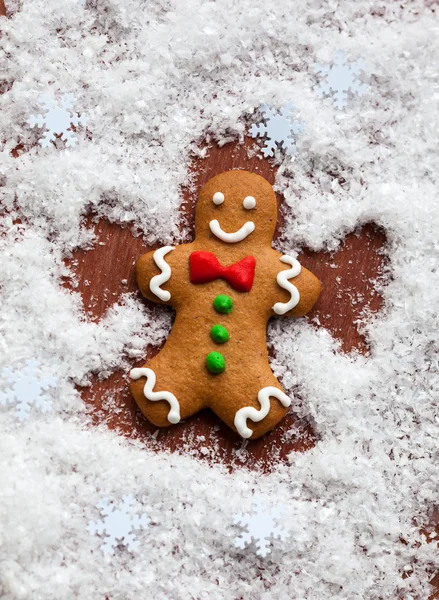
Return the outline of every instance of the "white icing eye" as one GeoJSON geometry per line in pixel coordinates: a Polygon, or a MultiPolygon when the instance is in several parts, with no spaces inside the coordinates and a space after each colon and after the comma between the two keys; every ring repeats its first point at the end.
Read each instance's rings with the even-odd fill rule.
{"type": "Polygon", "coordinates": [[[224,201],[224,194],[220,192],[216,192],[213,196],[213,202],[215,205],[219,205],[223,203],[224,201]]]}
{"type": "Polygon", "coordinates": [[[254,209],[256,205],[256,201],[254,197],[250,196],[249,196],[245,198],[243,202],[243,207],[248,210],[254,209]]]}

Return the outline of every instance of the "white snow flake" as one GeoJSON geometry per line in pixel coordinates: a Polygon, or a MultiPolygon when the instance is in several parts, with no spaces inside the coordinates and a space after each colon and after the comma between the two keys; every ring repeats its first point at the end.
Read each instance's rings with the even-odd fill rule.
{"type": "Polygon", "coordinates": [[[49,95],[43,95],[39,98],[39,102],[46,112],[44,116],[40,114],[36,116],[31,115],[28,122],[31,127],[45,127],[47,131],[45,131],[39,142],[42,147],[49,147],[51,142],[55,140],[55,134],[62,135],[62,139],[65,143],[67,148],[75,145],[77,138],[71,128],[73,124],[74,128],[79,125],[86,126],[87,122],[87,118],[82,115],[80,116],[71,110],[76,100],[72,94],[65,94],[60,103],[54,100],[49,95]]]}
{"type": "Polygon", "coordinates": [[[322,64],[318,63],[314,64],[314,72],[322,75],[324,79],[314,87],[319,97],[326,96],[331,96],[335,107],[339,109],[345,108],[347,104],[348,93],[362,95],[366,92],[368,86],[360,81],[359,76],[365,69],[365,61],[361,59],[349,62],[344,51],[338,51],[332,64],[322,64]]]}
{"type": "Polygon", "coordinates": [[[31,407],[33,406],[44,413],[52,411],[52,403],[43,392],[47,392],[51,388],[55,387],[57,382],[56,378],[52,376],[44,376],[41,370],[40,364],[37,360],[31,359],[26,362],[24,368],[18,369],[14,369],[9,367],[2,369],[0,389],[0,404],[5,405],[15,405],[15,410],[17,419],[22,422],[28,418],[31,407]]]}
{"type": "Polygon", "coordinates": [[[278,524],[283,514],[283,506],[279,505],[269,511],[260,497],[256,497],[253,501],[253,510],[248,514],[244,514],[240,513],[235,516],[234,523],[246,529],[240,536],[235,538],[235,546],[242,549],[254,542],[256,547],[256,555],[264,557],[271,552],[270,543],[272,538],[277,538],[283,540],[289,538],[289,533],[278,524]]]}
{"type": "Polygon", "coordinates": [[[294,106],[290,101],[278,111],[266,105],[261,106],[260,111],[263,115],[263,123],[252,125],[250,133],[253,138],[260,137],[266,137],[262,152],[265,157],[274,156],[275,147],[282,147],[287,154],[291,155],[297,153],[297,148],[294,137],[303,132],[303,125],[298,121],[293,118],[294,106]]]}
{"type": "Polygon", "coordinates": [[[136,552],[139,546],[139,542],[135,537],[134,530],[139,529],[146,529],[150,523],[150,519],[144,514],[140,515],[132,514],[132,508],[134,499],[132,495],[123,496],[122,500],[117,507],[107,499],[102,500],[96,506],[100,511],[103,518],[99,521],[90,521],[87,529],[91,535],[95,535],[106,536],[100,548],[105,555],[113,555],[116,547],[120,544],[124,545],[132,552],[136,552]]]}

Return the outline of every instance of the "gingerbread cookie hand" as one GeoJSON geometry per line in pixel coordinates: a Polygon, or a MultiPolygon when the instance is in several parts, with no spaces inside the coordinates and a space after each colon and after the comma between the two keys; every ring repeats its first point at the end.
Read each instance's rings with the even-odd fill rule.
{"type": "Polygon", "coordinates": [[[274,314],[297,317],[308,311],[318,296],[320,284],[315,277],[290,257],[280,255],[271,248],[277,217],[277,203],[272,187],[260,176],[242,171],[231,171],[214,177],[201,190],[196,207],[196,237],[194,242],[173,248],[165,247],[142,257],[137,267],[139,285],[145,296],[152,300],[173,305],[176,310],[176,318],[164,348],[141,369],[132,369],[131,391],[143,414],[156,426],[167,426],[178,422],[206,407],[210,408],[231,428],[245,438],[255,439],[271,429],[282,419],[291,401],[270,369],[266,345],[266,328],[268,319],[274,314]]]}
{"type": "Polygon", "coordinates": [[[180,268],[181,259],[178,255],[182,252],[184,253],[184,246],[177,247],[171,246],[163,246],[154,251],[147,253],[140,257],[136,264],[136,276],[139,287],[143,295],[153,302],[167,304],[173,306],[177,305],[181,295],[180,293],[182,281],[185,275],[180,268]]]}
{"type": "Polygon", "coordinates": [[[276,279],[278,288],[276,296],[278,300],[272,307],[273,315],[291,317],[301,317],[306,315],[312,308],[316,302],[321,292],[321,284],[317,277],[308,270],[300,265],[297,259],[288,255],[279,255],[279,266],[283,266],[282,263],[288,265],[288,268],[279,270],[276,279]],[[279,300],[283,296],[285,300],[279,300]],[[285,292],[278,289],[282,288],[285,292]]]}

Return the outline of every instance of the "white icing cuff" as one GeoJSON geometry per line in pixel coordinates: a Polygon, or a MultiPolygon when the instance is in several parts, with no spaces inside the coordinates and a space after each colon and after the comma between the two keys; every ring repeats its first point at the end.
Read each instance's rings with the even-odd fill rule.
{"type": "Polygon", "coordinates": [[[298,276],[301,270],[301,264],[294,258],[284,254],[280,259],[283,263],[290,264],[292,268],[280,272],[277,276],[277,282],[280,287],[286,290],[290,293],[290,300],[286,303],[277,302],[272,308],[275,313],[279,315],[282,315],[295,307],[300,302],[300,295],[298,290],[288,279],[298,276]]]}
{"type": "Polygon", "coordinates": [[[165,302],[170,300],[171,296],[170,291],[162,290],[160,286],[169,280],[172,272],[170,266],[164,261],[164,256],[175,248],[171,246],[165,246],[155,251],[153,255],[154,262],[161,271],[162,272],[152,278],[149,285],[151,292],[161,300],[165,302]]]}

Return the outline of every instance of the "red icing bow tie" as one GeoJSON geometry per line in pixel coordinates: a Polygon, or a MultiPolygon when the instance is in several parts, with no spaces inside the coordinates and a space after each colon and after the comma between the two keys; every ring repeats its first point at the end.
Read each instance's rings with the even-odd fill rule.
{"type": "Polygon", "coordinates": [[[195,251],[189,256],[190,270],[190,281],[194,284],[200,284],[209,282],[219,278],[226,280],[234,289],[240,292],[249,292],[253,284],[256,261],[254,257],[248,256],[236,263],[228,267],[222,266],[214,254],[209,252],[201,251],[195,251]]]}

